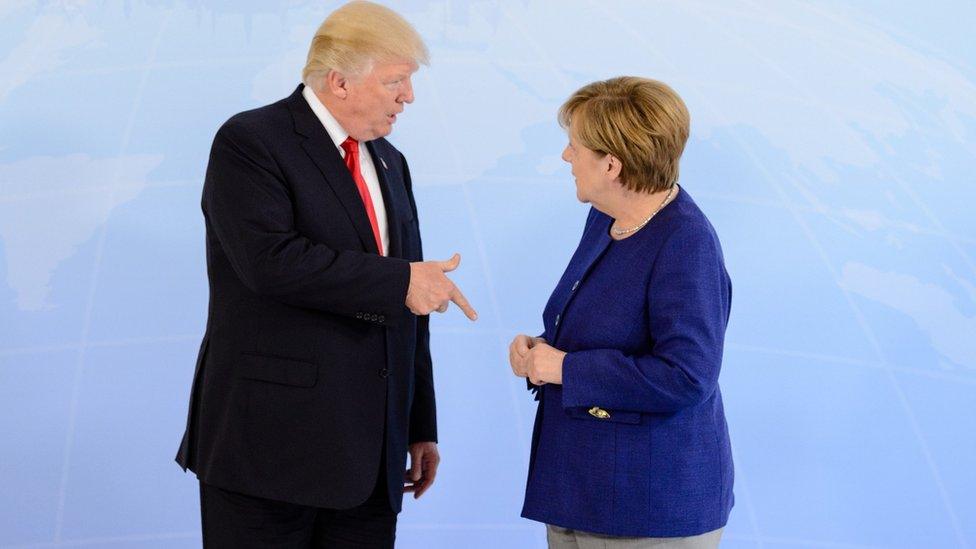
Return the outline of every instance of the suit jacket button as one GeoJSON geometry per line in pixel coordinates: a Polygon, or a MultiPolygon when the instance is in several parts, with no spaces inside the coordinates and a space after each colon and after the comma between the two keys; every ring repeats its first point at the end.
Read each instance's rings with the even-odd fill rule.
{"type": "Polygon", "coordinates": [[[385,316],[383,315],[379,315],[378,320],[378,322],[382,323],[385,322],[385,316]]]}
{"type": "Polygon", "coordinates": [[[379,371],[380,378],[387,378],[389,375],[389,370],[386,368],[384,368],[379,371]]]}
{"type": "Polygon", "coordinates": [[[374,314],[370,315],[370,320],[374,322],[375,322],[378,320],[378,316],[374,314]]]}
{"type": "Polygon", "coordinates": [[[363,319],[363,313],[359,312],[357,312],[355,316],[356,319],[363,319]]]}
{"type": "Polygon", "coordinates": [[[594,406],[587,411],[592,416],[599,419],[610,419],[610,414],[605,410],[596,406],[594,406]]]}

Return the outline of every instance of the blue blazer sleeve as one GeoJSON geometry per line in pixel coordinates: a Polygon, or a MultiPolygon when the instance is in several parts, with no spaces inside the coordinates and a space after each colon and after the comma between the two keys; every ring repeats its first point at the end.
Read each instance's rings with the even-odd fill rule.
{"type": "Polygon", "coordinates": [[[648,307],[645,320],[634,318],[634,322],[647,322],[647,335],[653,343],[649,354],[631,357],[616,349],[592,349],[566,354],[563,365],[563,406],[568,408],[597,404],[604,408],[651,413],[672,413],[699,403],[708,398],[716,388],[720,369],[724,338],[731,300],[731,287],[717,239],[707,225],[688,223],[678,228],[664,243],[653,265],[646,290],[648,307]]]}

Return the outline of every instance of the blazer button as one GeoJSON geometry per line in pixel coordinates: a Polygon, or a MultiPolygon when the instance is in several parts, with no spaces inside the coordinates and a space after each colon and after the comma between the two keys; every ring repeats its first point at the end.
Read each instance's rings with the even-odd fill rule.
{"type": "Polygon", "coordinates": [[[378,320],[378,322],[382,323],[385,322],[385,316],[383,315],[379,315],[378,320]]]}
{"type": "Polygon", "coordinates": [[[384,368],[379,371],[379,376],[384,379],[388,377],[389,375],[389,370],[386,368],[384,368]]]}
{"type": "Polygon", "coordinates": [[[359,312],[357,312],[355,316],[356,319],[363,319],[363,313],[359,312]]]}
{"type": "Polygon", "coordinates": [[[588,413],[592,416],[599,419],[609,419],[610,415],[607,411],[595,406],[588,410],[588,413]]]}
{"type": "Polygon", "coordinates": [[[370,314],[370,319],[372,322],[376,322],[378,319],[377,315],[373,314],[371,316],[370,314]]]}

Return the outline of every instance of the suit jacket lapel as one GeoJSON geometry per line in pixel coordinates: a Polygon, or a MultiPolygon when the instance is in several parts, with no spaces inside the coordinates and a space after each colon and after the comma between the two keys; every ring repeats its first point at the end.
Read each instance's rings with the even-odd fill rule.
{"type": "Polygon", "coordinates": [[[331,137],[316,117],[302,95],[303,85],[299,85],[295,92],[285,100],[293,116],[296,132],[305,137],[301,145],[317,167],[345,210],[355,230],[365,249],[373,253],[378,252],[370,223],[356,185],[331,137]]]}
{"type": "Polygon", "coordinates": [[[390,175],[384,157],[379,154],[373,142],[369,141],[366,145],[374,164],[382,192],[387,216],[387,223],[389,242],[389,249],[386,254],[391,257],[402,257],[401,220],[398,214],[399,208],[391,188],[389,179],[390,175]]]}

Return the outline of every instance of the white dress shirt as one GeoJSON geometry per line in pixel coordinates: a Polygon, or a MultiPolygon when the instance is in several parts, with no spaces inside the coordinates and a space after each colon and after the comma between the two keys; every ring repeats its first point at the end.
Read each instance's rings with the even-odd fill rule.
{"type": "MultiPolygon", "coordinates": [[[[367,186],[374,208],[383,249],[383,255],[387,255],[389,250],[389,240],[387,214],[384,201],[375,166],[367,148],[363,142],[359,142],[360,169],[367,186]]],[[[305,86],[302,93],[313,112],[324,126],[343,159],[345,158],[345,152],[341,145],[349,135],[318,98],[310,87],[305,86]]]]}

